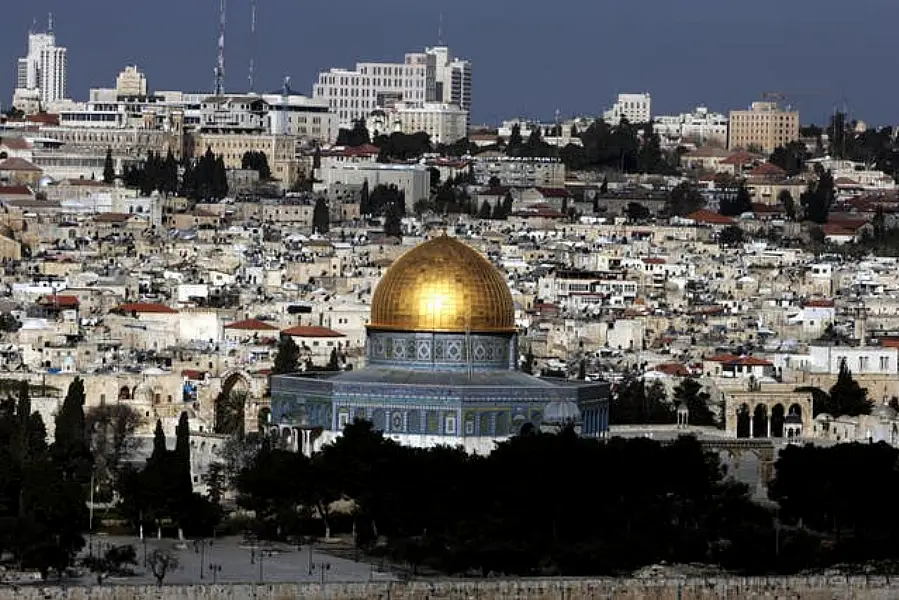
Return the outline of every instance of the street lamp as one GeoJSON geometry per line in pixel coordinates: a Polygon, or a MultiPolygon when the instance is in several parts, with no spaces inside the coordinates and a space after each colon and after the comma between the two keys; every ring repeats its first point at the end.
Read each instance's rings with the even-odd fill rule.
{"type": "Polygon", "coordinates": [[[195,553],[200,554],[200,560],[199,573],[200,579],[204,579],[204,571],[205,553],[206,547],[211,545],[211,541],[203,539],[194,541],[194,545],[195,553]]]}

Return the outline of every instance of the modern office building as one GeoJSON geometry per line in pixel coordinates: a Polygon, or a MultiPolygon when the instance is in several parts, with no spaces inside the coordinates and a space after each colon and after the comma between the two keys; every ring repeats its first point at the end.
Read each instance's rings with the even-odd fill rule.
{"type": "Polygon", "coordinates": [[[18,59],[17,68],[17,84],[12,105],[26,109],[33,108],[34,99],[42,106],[67,98],[67,49],[56,45],[56,40],[51,16],[47,31],[43,33],[29,32],[27,55],[18,59]]]}
{"type": "Polygon", "coordinates": [[[397,103],[420,104],[427,102],[454,103],[469,112],[471,101],[471,62],[452,58],[448,48],[440,46],[427,49],[423,52],[406,54],[403,63],[373,62],[359,62],[353,70],[336,68],[321,73],[313,87],[313,99],[326,101],[331,109],[337,114],[341,127],[351,127],[354,121],[367,118],[371,112],[377,109],[388,109],[397,103]]]}
{"type": "Polygon", "coordinates": [[[770,154],[777,147],[799,139],[799,111],[784,110],[780,108],[776,102],[760,101],[753,102],[749,110],[730,111],[728,148],[735,149],[755,150],[770,154]]]}

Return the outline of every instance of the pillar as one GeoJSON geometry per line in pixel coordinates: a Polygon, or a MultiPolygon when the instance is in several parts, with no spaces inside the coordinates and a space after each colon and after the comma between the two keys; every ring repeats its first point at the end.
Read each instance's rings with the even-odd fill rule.
{"type": "Polygon", "coordinates": [[[770,413],[767,418],[767,437],[770,438],[772,437],[772,429],[771,431],[772,423],[772,419],[770,413]]]}
{"type": "Polygon", "coordinates": [[[750,411],[749,416],[749,437],[750,439],[754,437],[754,411],[750,411]]]}

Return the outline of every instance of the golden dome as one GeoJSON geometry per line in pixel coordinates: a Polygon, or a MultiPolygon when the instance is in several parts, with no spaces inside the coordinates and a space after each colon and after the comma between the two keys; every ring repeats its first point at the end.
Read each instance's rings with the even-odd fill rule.
{"type": "Polygon", "coordinates": [[[373,296],[370,327],[376,329],[411,331],[459,332],[515,332],[513,302],[508,286],[499,271],[482,255],[467,245],[451,237],[440,236],[423,243],[408,251],[395,261],[382,278],[373,296]]]}

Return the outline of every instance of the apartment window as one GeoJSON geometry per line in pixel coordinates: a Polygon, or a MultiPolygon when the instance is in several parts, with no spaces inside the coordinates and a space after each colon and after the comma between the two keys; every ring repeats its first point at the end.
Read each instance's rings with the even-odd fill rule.
{"type": "Polygon", "coordinates": [[[858,361],[859,365],[859,369],[860,371],[864,371],[868,370],[869,358],[865,356],[861,356],[858,361]]]}
{"type": "Polygon", "coordinates": [[[880,360],[880,370],[883,371],[888,371],[889,369],[889,357],[885,356],[881,356],[879,360],[880,360]]]}
{"type": "Polygon", "coordinates": [[[446,434],[451,435],[456,435],[456,417],[453,415],[445,417],[445,430],[446,434]]]}

